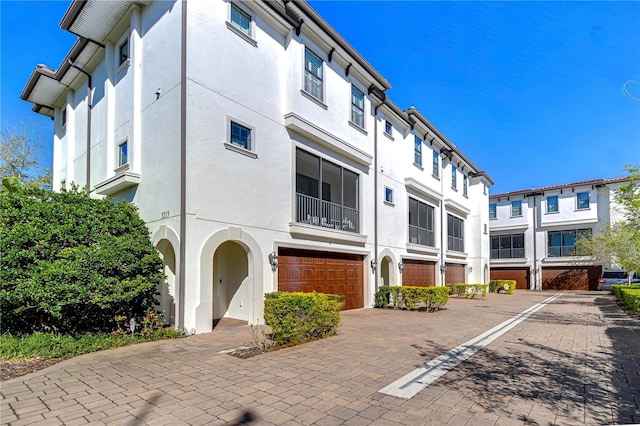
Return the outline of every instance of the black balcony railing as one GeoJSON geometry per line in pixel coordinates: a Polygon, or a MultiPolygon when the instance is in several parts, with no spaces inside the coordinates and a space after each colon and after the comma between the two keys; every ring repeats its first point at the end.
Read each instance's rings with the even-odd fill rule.
{"type": "Polygon", "coordinates": [[[296,222],[309,224],[321,227],[342,230],[357,233],[359,233],[359,210],[347,207],[343,205],[321,200],[317,198],[301,194],[296,194],[296,222]]]}

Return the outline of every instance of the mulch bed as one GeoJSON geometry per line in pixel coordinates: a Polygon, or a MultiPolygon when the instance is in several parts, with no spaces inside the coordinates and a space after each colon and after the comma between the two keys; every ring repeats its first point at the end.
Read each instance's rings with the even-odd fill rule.
{"type": "Polygon", "coordinates": [[[65,358],[52,358],[50,359],[35,359],[16,362],[0,362],[0,380],[3,381],[29,374],[56,364],[65,358]]]}

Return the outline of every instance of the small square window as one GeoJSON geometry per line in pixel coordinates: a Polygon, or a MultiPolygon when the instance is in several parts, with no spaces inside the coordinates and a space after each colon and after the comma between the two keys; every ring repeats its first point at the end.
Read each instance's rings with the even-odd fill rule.
{"type": "Polygon", "coordinates": [[[392,129],[393,129],[392,125],[389,121],[385,121],[385,129],[384,131],[386,134],[391,136],[392,134],[392,129]]]}
{"type": "Polygon", "coordinates": [[[432,172],[433,176],[438,177],[439,177],[439,155],[437,151],[433,149],[432,158],[432,172]]]}
{"type": "Polygon", "coordinates": [[[129,40],[127,37],[120,45],[118,50],[119,54],[118,59],[118,66],[122,65],[128,60],[130,56],[129,44],[129,40]]]}
{"type": "Polygon", "coordinates": [[[231,123],[230,143],[248,150],[251,150],[251,129],[248,128],[232,121],[231,123]]]}
{"type": "Polygon", "coordinates": [[[516,200],[518,201],[513,201],[511,204],[511,216],[514,217],[518,216],[522,216],[522,201],[520,200],[516,200]]]}
{"type": "Polygon", "coordinates": [[[251,16],[247,13],[239,8],[236,4],[231,3],[231,22],[234,26],[247,35],[250,36],[251,28],[251,16]]]}
{"type": "Polygon", "coordinates": [[[118,147],[118,167],[124,166],[124,165],[128,164],[128,143],[125,139],[125,141],[119,144],[118,147]]]}
{"type": "Polygon", "coordinates": [[[393,204],[393,189],[389,188],[390,187],[385,187],[385,202],[388,203],[393,204]]]}
{"type": "Polygon", "coordinates": [[[558,196],[551,196],[547,197],[547,213],[551,213],[560,211],[559,210],[558,201],[558,196]]]}
{"type": "Polygon", "coordinates": [[[364,93],[352,85],[351,102],[351,121],[355,124],[364,129],[364,93]]]}
{"type": "Polygon", "coordinates": [[[582,192],[577,194],[577,209],[587,209],[590,207],[589,202],[589,193],[587,192],[582,192]]]}

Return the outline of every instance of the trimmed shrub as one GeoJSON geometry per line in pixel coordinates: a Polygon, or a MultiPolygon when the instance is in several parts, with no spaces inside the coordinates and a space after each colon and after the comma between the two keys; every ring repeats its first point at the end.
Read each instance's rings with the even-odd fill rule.
{"type": "Polygon", "coordinates": [[[279,345],[295,345],[306,341],[329,337],[335,334],[340,324],[340,310],[344,303],[344,296],[323,294],[315,292],[311,293],[293,292],[273,292],[265,295],[264,317],[265,323],[271,327],[274,341],[279,345]]]}
{"type": "Polygon", "coordinates": [[[374,307],[379,308],[383,308],[390,304],[391,286],[380,286],[374,297],[374,307]]]}
{"type": "Polygon", "coordinates": [[[517,282],[514,280],[497,280],[496,288],[496,292],[499,293],[503,291],[507,293],[508,294],[513,294],[515,290],[517,282]]]}
{"type": "Polygon", "coordinates": [[[116,203],[109,199],[92,199],[76,188],[58,193],[31,187],[0,192],[0,246],[2,250],[2,267],[0,271],[0,295],[1,327],[3,331],[18,334],[40,331],[53,331],[61,333],[106,332],[113,330],[113,318],[117,315],[140,317],[153,307],[157,283],[162,277],[162,261],[149,238],[149,232],[134,206],[123,201],[116,203]]]}
{"type": "Polygon", "coordinates": [[[613,285],[612,290],[617,299],[624,305],[633,310],[640,313],[640,285],[613,285]]]}
{"type": "Polygon", "coordinates": [[[376,307],[388,307],[390,303],[392,308],[396,309],[417,310],[422,308],[428,311],[437,310],[448,303],[450,288],[445,286],[441,287],[396,286],[381,286],[375,296],[375,301],[381,301],[388,300],[387,304],[376,305],[376,307]]]}
{"type": "Polygon", "coordinates": [[[496,291],[497,281],[495,280],[490,280],[489,283],[489,293],[495,293],[496,291]]]}
{"type": "Polygon", "coordinates": [[[445,287],[448,288],[449,292],[449,295],[453,295],[454,293],[454,284],[445,284],[445,287]]]}
{"type": "Polygon", "coordinates": [[[479,296],[485,298],[487,294],[488,288],[488,284],[476,284],[456,283],[456,293],[459,297],[472,298],[479,296]]]}

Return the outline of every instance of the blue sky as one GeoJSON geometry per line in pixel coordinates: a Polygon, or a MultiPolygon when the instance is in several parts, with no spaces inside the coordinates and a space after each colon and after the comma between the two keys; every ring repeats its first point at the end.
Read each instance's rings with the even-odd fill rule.
{"type": "MultiPolygon", "coordinates": [[[[640,164],[640,2],[538,2],[312,1],[311,5],[393,85],[388,96],[401,108],[416,107],[479,168],[486,170],[496,182],[492,193],[606,177],[622,176],[624,164],[640,164]]],[[[74,37],[57,26],[70,3],[66,1],[2,1],[0,5],[2,45],[1,102],[2,123],[23,123],[36,129],[49,151],[54,127],[50,119],[31,113],[31,105],[18,98],[33,68],[40,62],[56,69],[74,42],[74,37]]],[[[50,153],[44,152],[43,160],[50,161],[50,153]]]]}

